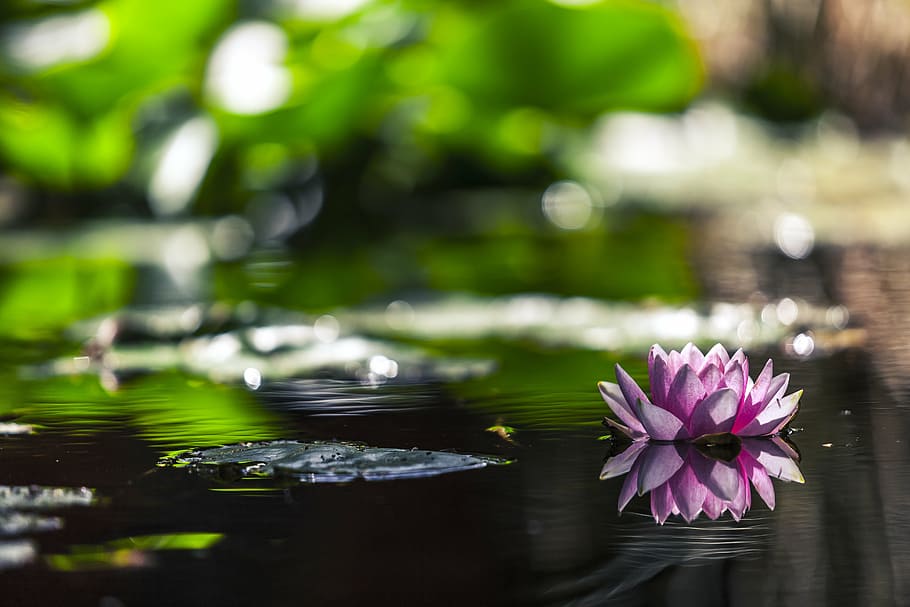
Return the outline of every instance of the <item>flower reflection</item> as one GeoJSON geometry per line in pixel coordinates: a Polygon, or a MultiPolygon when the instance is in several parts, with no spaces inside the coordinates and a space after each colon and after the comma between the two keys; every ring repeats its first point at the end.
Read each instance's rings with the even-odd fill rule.
{"type": "Polygon", "coordinates": [[[775,492],[770,477],[803,483],[804,479],[797,464],[799,457],[795,449],[779,437],[739,439],[728,434],[722,443],[697,442],[693,443],[674,443],[634,442],[625,450],[607,460],[600,474],[601,480],[627,475],[620,494],[618,506],[620,512],[627,506],[635,494],[642,495],[651,492],[651,510],[656,522],[663,524],[671,514],[678,515],[690,523],[702,513],[714,521],[726,511],[738,522],[750,508],[752,496],[749,482],[771,510],[775,508],[775,492]]]}

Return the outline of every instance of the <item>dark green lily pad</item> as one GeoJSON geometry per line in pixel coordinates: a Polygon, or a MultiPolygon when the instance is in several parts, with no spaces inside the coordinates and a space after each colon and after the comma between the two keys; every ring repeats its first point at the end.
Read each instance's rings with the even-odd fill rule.
{"type": "Polygon", "coordinates": [[[506,459],[438,451],[370,447],[356,443],[340,442],[321,442],[271,441],[273,442],[249,443],[186,452],[163,461],[161,465],[188,466],[200,471],[222,476],[259,477],[277,477],[290,478],[309,483],[331,482],[336,483],[349,482],[356,479],[373,480],[385,480],[426,477],[508,463],[506,459]]]}

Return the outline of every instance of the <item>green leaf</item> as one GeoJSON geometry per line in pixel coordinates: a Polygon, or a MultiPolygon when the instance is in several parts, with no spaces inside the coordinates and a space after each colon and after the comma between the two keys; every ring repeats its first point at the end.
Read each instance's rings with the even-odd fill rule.
{"type": "Polygon", "coordinates": [[[657,111],[680,109],[698,92],[703,80],[703,68],[694,43],[685,32],[681,19],[668,10],[650,3],[627,0],[609,0],[591,6],[576,8],[563,7],[547,2],[520,2],[496,3],[488,13],[472,20],[442,20],[436,32],[442,79],[465,93],[476,108],[532,106],[556,113],[593,117],[607,110],[626,108],[657,111]]]}

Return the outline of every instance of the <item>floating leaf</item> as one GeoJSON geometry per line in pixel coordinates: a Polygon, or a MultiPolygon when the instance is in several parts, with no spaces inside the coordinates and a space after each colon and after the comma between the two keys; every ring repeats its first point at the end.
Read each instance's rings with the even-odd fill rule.
{"type": "Polygon", "coordinates": [[[238,470],[241,477],[265,476],[291,478],[308,483],[333,482],[347,482],[360,478],[366,480],[385,480],[426,477],[508,463],[505,459],[436,451],[371,447],[349,442],[320,442],[273,441],[260,443],[249,443],[188,452],[163,461],[162,465],[189,466],[199,471],[217,474],[223,472],[236,475],[238,470]]]}

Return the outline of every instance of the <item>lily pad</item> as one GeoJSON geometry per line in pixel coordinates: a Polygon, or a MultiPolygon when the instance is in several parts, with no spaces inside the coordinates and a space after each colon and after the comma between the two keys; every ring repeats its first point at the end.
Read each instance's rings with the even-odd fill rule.
{"type": "Polygon", "coordinates": [[[506,459],[428,450],[371,447],[351,442],[322,442],[272,441],[257,443],[248,443],[186,452],[163,461],[161,465],[188,466],[200,471],[219,475],[232,472],[242,477],[277,477],[290,478],[309,483],[331,482],[336,483],[350,482],[356,479],[373,480],[385,480],[426,477],[508,463],[506,459]]]}

